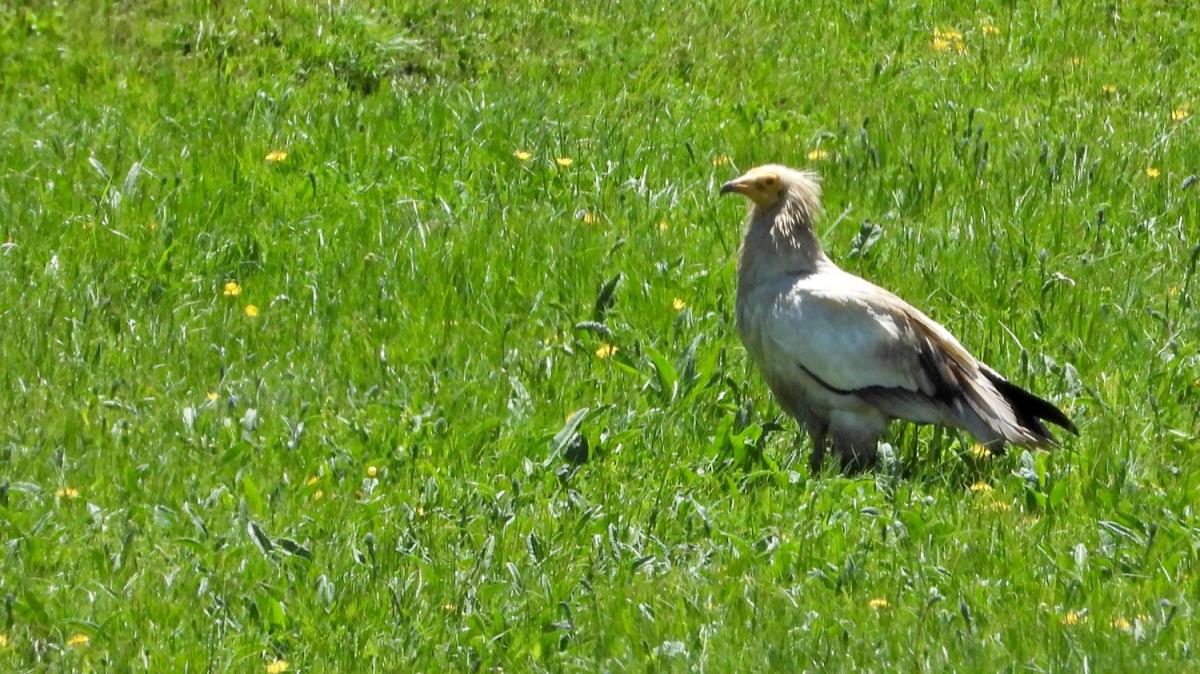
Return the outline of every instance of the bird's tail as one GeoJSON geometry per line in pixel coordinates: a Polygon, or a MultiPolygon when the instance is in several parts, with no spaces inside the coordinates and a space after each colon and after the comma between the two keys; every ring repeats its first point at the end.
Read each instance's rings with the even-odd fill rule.
{"type": "Polygon", "coordinates": [[[1054,437],[1041,421],[1046,420],[1078,436],[1078,431],[1074,423],[1059,409],[1051,403],[1013,384],[987,367],[983,371],[988,380],[1009,405],[1021,429],[1031,435],[1037,444],[1057,444],[1054,437]]]}

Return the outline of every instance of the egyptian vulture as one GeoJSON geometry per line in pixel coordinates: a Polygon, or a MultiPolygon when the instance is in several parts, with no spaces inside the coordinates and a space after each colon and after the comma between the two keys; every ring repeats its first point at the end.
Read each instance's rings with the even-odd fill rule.
{"type": "Polygon", "coordinates": [[[752,201],[737,264],[736,320],[741,339],[780,405],[804,427],[814,443],[810,464],[814,472],[821,468],[828,438],[845,470],[873,467],[879,438],[894,418],[965,429],[994,453],[1002,450],[1005,442],[1032,447],[1056,444],[1042,419],[1076,433],[1075,425],[1057,407],[1011,383],[966,350],[948,330],[894,294],[839,268],[823,251],[812,227],[822,208],[817,174],[767,164],[721,186],[721,194],[737,192],[752,201]]]}

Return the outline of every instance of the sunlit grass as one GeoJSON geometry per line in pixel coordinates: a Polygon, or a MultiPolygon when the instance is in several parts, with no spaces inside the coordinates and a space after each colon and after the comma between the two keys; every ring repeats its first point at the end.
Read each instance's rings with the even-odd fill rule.
{"type": "Polygon", "coordinates": [[[802,671],[1186,671],[1194,658],[1200,478],[1200,332],[1195,51],[1200,29],[1184,3],[977,5],[950,12],[849,3],[665,5],[637,0],[593,7],[415,2],[376,10],[364,4],[42,4],[0,11],[0,415],[0,533],[6,553],[0,576],[0,671],[584,671],[605,670],[802,671]],[[1083,431],[1058,451],[991,457],[954,433],[899,426],[889,441],[896,461],[871,477],[808,476],[804,447],[753,371],[732,329],[733,267],[744,204],[716,197],[721,182],[766,161],[822,172],[827,212],[819,228],[833,257],[926,310],[1007,376],[1062,405],[1083,431]]]}

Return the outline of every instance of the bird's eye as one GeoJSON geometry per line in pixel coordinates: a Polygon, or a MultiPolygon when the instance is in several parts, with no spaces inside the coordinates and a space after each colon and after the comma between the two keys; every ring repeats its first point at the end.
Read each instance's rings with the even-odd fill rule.
{"type": "Polygon", "coordinates": [[[769,177],[764,178],[764,184],[768,186],[772,186],[776,183],[776,179],[771,176],[767,176],[769,177]]]}

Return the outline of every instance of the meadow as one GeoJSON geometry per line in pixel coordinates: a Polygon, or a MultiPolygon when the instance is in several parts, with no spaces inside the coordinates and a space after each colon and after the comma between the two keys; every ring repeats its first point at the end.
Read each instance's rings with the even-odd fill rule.
{"type": "Polygon", "coordinates": [[[740,2],[381,2],[37,1],[0,5],[0,671],[315,672],[838,671],[1197,672],[1194,635],[1200,632],[1200,278],[1200,100],[1197,7],[1187,2],[740,2]],[[745,203],[716,195],[721,182],[767,161],[811,168],[823,174],[827,213],[818,228],[833,259],[923,308],[999,371],[1064,408],[1082,430],[1059,448],[981,458],[961,434],[899,425],[889,439],[896,461],[868,476],[808,475],[806,444],[771,399],[733,330],[734,265],[745,203]]]}

